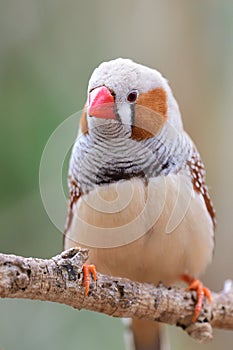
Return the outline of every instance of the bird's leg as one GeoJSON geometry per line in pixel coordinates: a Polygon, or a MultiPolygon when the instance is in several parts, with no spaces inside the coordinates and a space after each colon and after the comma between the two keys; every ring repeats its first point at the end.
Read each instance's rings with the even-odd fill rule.
{"type": "Polygon", "coordinates": [[[187,275],[182,275],[181,279],[185,282],[189,284],[189,285],[186,289],[187,291],[191,290],[195,290],[197,293],[197,299],[194,311],[194,316],[193,314],[192,322],[196,322],[197,319],[200,314],[201,310],[202,310],[202,306],[205,295],[209,302],[211,302],[211,293],[209,289],[203,286],[202,282],[199,280],[191,277],[187,275]]]}
{"type": "Polygon", "coordinates": [[[83,285],[85,286],[85,290],[84,295],[86,297],[88,295],[89,289],[91,279],[91,275],[93,278],[95,282],[97,279],[97,275],[95,265],[93,265],[83,264],[83,268],[82,266],[83,272],[83,285]]]}

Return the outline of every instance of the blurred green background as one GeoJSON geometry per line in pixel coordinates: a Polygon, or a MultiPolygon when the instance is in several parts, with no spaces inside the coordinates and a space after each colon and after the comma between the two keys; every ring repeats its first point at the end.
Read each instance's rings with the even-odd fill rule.
{"type": "MultiPolygon", "coordinates": [[[[216,235],[216,249],[213,263],[208,269],[203,279],[212,290],[221,290],[224,279],[232,277],[233,256],[232,252],[233,236],[232,221],[233,195],[232,185],[233,167],[232,136],[233,126],[232,101],[233,89],[233,2],[225,0],[188,1],[182,0],[138,1],[120,0],[116,1],[28,0],[1,0],[0,5],[0,114],[1,118],[0,137],[0,167],[1,171],[0,192],[0,251],[27,256],[49,257],[61,251],[62,236],[51,223],[43,207],[39,192],[38,176],[40,160],[43,149],[51,133],[68,116],[81,109],[85,101],[87,83],[92,70],[102,61],[121,56],[130,58],[158,69],[168,78],[180,105],[186,129],[192,136],[200,150],[207,169],[207,179],[218,216],[218,227],[216,235]]],[[[95,313],[80,312],[61,305],[21,300],[0,300],[0,347],[5,350],[74,349],[124,349],[121,322],[95,313]]],[[[232,349],[233,332],[215,331],[214,341],[208,345],[197,345],[180,330],[170,327],[171,349],[232,349]]]]}

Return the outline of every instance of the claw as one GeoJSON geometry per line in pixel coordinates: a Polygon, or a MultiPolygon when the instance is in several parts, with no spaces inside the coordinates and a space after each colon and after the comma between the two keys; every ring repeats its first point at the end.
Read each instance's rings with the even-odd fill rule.
{"type": "Polygon", "coordinates": [[[85,290],[84,295],[86,297],[88,295],[90,283],[91,281],[91,275],[93,278],[95,282],[97,279],[97,275],[95,265],[93,265],[83,264],[83,285],[85,286],[85,290]]]}
{"type": "Polygon", "coordinates": [[[207,298],[210,303],[211,301],[211,293],[209,289],[203,286],[203,284],[198,279],[192,278],[187,275],[183,275],[181,279],[190,285],[186,288],[187,291],[191,290],[195,290],[197,293],[197,301],[194,310],[194,314],[192,320],[193,323],[196,322],[196,321],[199,316],[202,309],[202,306],[204,298],[205,297],[207,298]]]}

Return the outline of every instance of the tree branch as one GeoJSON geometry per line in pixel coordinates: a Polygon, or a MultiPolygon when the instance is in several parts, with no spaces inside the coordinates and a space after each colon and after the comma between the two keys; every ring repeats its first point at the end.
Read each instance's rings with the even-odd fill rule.
{"type": "Polygon", "coordinates": [[[78,309],[85,309],[99,312],[116,317],[133,317],[148,320],[157,321],[181,327],[191,336],[201,342],[206,342],[212,339],[212,328],[233,329],[233,289],[231,281],[225,282],[225,289],[219,293],[212,293],[212,303],[205,302],[202,313],[195,324],[191,323],[195,300],[195,294],[176,287],[168,288],[161,284],[156,287],[151,284],[145,284],[134,282],[124,278],[106,276],[99,273],[97,275],[97,283],[92,282],[88,296],[84,297],[82,266],[88,258],[88,249],[72,248],[48,260],[35,258],[25,258],[20,256],[0,254],[0,298],[18,298],[33,299],[56,302],[68,305],[78,309]]]}

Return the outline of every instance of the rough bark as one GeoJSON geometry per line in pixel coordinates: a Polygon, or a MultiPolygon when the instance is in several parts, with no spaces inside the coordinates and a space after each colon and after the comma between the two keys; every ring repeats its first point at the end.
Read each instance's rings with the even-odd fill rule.
{"type": "Polygon", "coordinates": [[[177,287],[167,288],[161,284],[157,286],[130,281],[128,279],[97,274],[97,282],[92,282],[88,296],[84,297],[82,266],[88,258],[88,249],[72,248],[48,260],[35,258],[28,258],[12,255],[0,254],[0,298],[16,298],[33,299],[56,302],[68,305],[78,309],[85,309],[103,313],[116,317],[133,317],[148,320],[153,320],[181,327],[191,336],[201,342],[206,342],[212,339],[212,328],[233,329],[233,289],[231,281],[226,281],[224,290],[218,293],[212,292],[212,303],[204,302],[203,310],[197,322],[193,324],[191,321],[195,302],[195,293],[177,287]]]}

